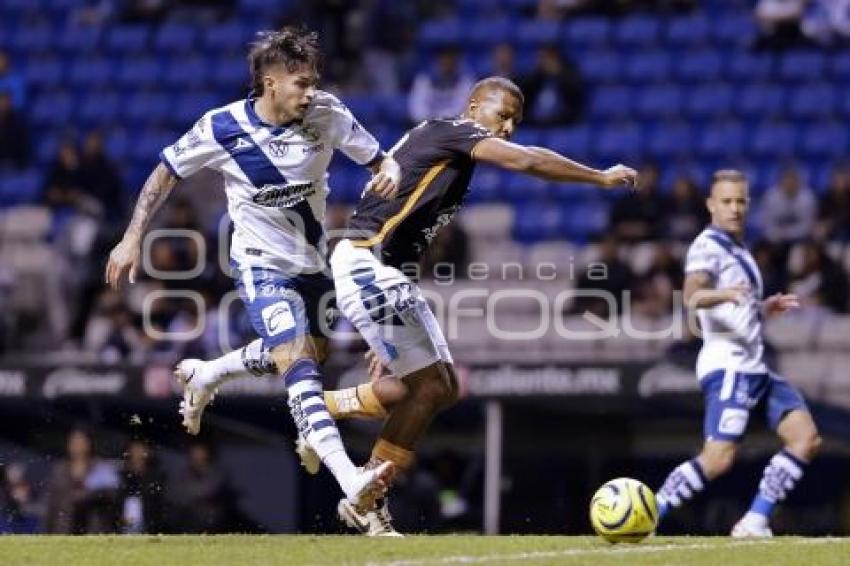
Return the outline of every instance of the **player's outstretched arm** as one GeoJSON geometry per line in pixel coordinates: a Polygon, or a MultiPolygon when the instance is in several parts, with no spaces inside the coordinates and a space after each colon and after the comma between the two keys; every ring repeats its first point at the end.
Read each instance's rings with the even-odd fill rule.
{"type": "Polygon", "coordinates": [[[368,181],[365,187],[366,192],[371,191],[384,198],[393,198],[397,193],[401,178],[401,170],[399,165],[395,159],[389,155],[384,155],[381,161],[369,167],[374,176],[368,181]]]}
{"type": "Polygon", "coordinates": [[[745,284],[739,284],[720,289],[713,288],[713,278],[709,273],[699,271],[686,274],[683,293],[686,307],[692,310],[710,308],[723,303],[730,302],[740,304],[745,300],[749,287],[745,284]]]}
{"type": "Polygon", "coordinates": [[[472,156],[475,160],[490,163],[511,170],[521,172],[552,181],[585,183],[597,185],[605,188],[632,187],[636,184],[637,174],[635,170],[623,165],[617,165],[603,171],[592,168],[571,160],[555,152],[545,148],[519,145],[499,138],[485,138],[474,146],[472,156]]]}
{"type": "Polygon", "coordinates": [[[128,270],[130,283],[134,283],[138,269],[140,258],[142,237],[153,216],[168,196],[178,180],[162,162],[151,173],[144,185],[134,209],[133,215],[121,241],[110,252],[104,280],[114,289],[119,289],[124,272],[128,270]]]}
{"type": "Polygon", "coordinates": [[[772,317],[780,315],[795,309],[800,308],[800,302],[798,296],[794,294],[789,294],[777,293],[767,298],[762,302],[762,309],[765,316],[772,317]]]}

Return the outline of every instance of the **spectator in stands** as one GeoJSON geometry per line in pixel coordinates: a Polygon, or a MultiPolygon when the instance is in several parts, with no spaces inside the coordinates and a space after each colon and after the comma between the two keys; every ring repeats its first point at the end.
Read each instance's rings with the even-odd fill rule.
{"type": "Polygon", "coordinates": [[[752,254],[759,268],[762,278],[764,291],[763,296],[768,297],[778,293],[784,293],[788,286],[788,276],[787,263],[783,254],[776,246],[766,241],[762,240],[753,245],[752,254]]]}
{"type": "Polygon", "coordinates": [[[367,3],[365,9],[366,30],[364,36],[364,52],[362,69],[365,73],[369,92],[377,94],[394,94],[401,91],[400,77],[402,60],[409,51],[415,38],[418,13],[416,3],[393,0],[374,0],[367,3]]]}
{"type": "Polygon", "coordinates": [[[24,168],[29,164],[30,158],[29,129],[23,117],[14,107],[12,103],[12,97],[8,92],[0,91],[0,168],[9,165],[16,168],[24,168]]]}
{"type": "Polygon", "coordinates": [[[579,71],[571,61],[564,58],[556,46],[546,46],[539,51],[536,67],[530,74],[522,78],[519,84],[526,96],[525,120],[532,124],[545,125],[570,124],[575,123],[581,116],[584,104],[583,88],[579,71]]]}
{"type": "Polygon", "coordinates": [[[805,13],[808,0],[759,0],[755,10],[755,17],[759,27],[759,36],[756,43],[756,48],[771,49],[784,49],[804,46],[812,44],[802,32],[802,21],[805,13]]]}
{"type": "MultiPolygon", "coordinates": [[[[123,360],[134,359],[140,359],[150,346],[148,341],[135,323],[133,315],[124,303],[120,295],[110,290],[102,292],[93,310],[94,311],[86,326],[84,345],[87,350],[97,352],[102,362],[107,363],[117,363],[123,360]]],[[[156,301],[151,309],[155,311],[159,304],[166,301],[156,301]]]]}
{"type": "Polygon", "coordinates": [[[119,485],[118,473],[113,464],[97,458],[92,435],[86,431],[78,428],[71,431],[67,440],[67,457],[55,464],[47,486],[46,532],[53,534],[87,534],[116,532],[118,524],[117,492],[119,485]]]}
{"type": "Polygon", "coordinates": [[[168,15],[169,3],[165,0],[128,0],[122,4],[124,5],[119,17],[123,23],[146,23],[155,24],[161,22],[168,15]]]}
{"type": "Polygon", "coordinates": [[[766,239],[772,243],[787,247],[794,243],[810,238],[813,234],[817,213],[817,201],[814,193],[811,188],[805,186],[798,170],[793,167],[788,167],[782,173],[778,184],[770,188],[763,197],[760,204],[761,223],[762,231],[766,239]]]}
{"type": "Polygon", "coordinates": [[[454,48],[445,48],[438,54],[435,67],[429,71],[422,71],[415,77],[409,100],[409,112],[412,122],[419,122],[425,119],[454,116],[460,114],[464,109],[468,94],[474,84],[474,77],[461,67],[458,51],[454,48]]]}
{"type": "Polygon", "coordinates": [[[826,239],[846,241],[850,240],[850,167],[838,167],[832,173],[828,189],[825,194],[821,197],[819,207],[819,221],[817,231],[818,239],[826,239]]]}
{"type": "Polygon", "coordinates": [[[638,177],[641,189],[635,193],[620,196],[613,206],[611,218],[612,227],[615,235],[620,239],[626,242],[634,242],[656,240],[662,236],[664,229],[664,214],[670,208],[665,197],[659,193],[659,173],[656,164],[648,163],[641,168],[638,177]]]}
{"type": "Polygon", "coordinates": [[[669,206],[664,217],[664,222],[667,226],[667,237],[678,242],[691,242],[710,220],[704,196],[694,181],[690,177],[681,176],[674,181],[669,201],[669,206]]]}
{"type": "Polygon", "coordinates": [[[227,532],[232,525],[236,496],[224,471],[217,464],[214,451],[208,443],[196,438],[189,447],[187,465],[172,477],[168,495],[173,511],[175,526],[180,532],[193,533],[218,533],[227,532]]]}
{"type": "Polygon", "coordinates": [[[809,38],[821,45],[829,46],[850,40],[850,0],[814,0],[812,8],[808,10],[802,24],[803,33],[809,38]]]}
{"type": "Polygon", "coordinates": [[[18,73],[13,70],[9,55],[4,51],[0,50],[0,93],[7,93],[11,98],[12,106],[19,110],[25,108],[26,98],[26,94],[25,83],[23,79],[18,73]]]}
{"type": "Polygon", "coordinates": [[[614,313],[609,310],[612,300],[618,314],[622,312],[625,291],[633,289],[635,277],[629,265],[620,260],[618,254],[618,240],[611,234],[602,239],[599,245],[599,258],[593,261],[582,274],[577,283],[577,289],[584,290],[601,291],[604,296],[577,296],[574,309],[576,313],[589,312],[604,319],[609,319],[614,313]]]}
{"type": "Polygon", "coordinates": [[[75,144],[70,140],[64,140],[59,146],[56,157],[49,167],[42,193],[45,204],[52,209],[54,213],[62,211],[68,212],[74,208],[82,191],[82,179],[79,153],[75,144]]]}
{"type": "Polygon", "coordinates": [[[153,447],[145,441],[138,439],[129,441],[124,454],[124,462],[120,474],[119,501],[121,505],[123,533],[155,533],[164,532],[165,511],[164,502],[165,477],[156,460],[153,447]]]}
{"type": "Polygon", "coordinates": [[[655,246],[655,252],[652,263],[647,272],[638,279],[636,286],[634,309],[635,313],[651,318],[658,319],[669,316],[673,308],[673,292],[683,288],[683,275],[680,261],[674,255],[670,243],[660,243],[655,246]]]}
{"type": "Polygon", "coordinates": [[[808,241],[801,244],[802,257],[800,266],[793,275],[790,287],[790,292],[799,296],[802,307],[822,307],[837,313],[846,313],[848,305],[848,277],[841,267],[830,257],[822,246],[812,241],[808,241]]]}
{"type": "Polygon", "coordinates": [[[12,462],[6,466],[2,473],[3,481],[0,487],[0,534],[37,534],[41,529],[41,520],[42,510],[35,499],[32,484],[27,477],[25,465],[17,462],[12,462]]]}
{"type": "Polygon", "coordinates": [[[98,131],[92,131],[84,139],[80,160],[79,179],[82,191],[93,198],[98,204],[102,212],[102,217],[107,223],[124,225],[125,217],[126,203],[124,199],[122,181],[116,166],[106,154],[104,140],[102,133],[98,131]]]}

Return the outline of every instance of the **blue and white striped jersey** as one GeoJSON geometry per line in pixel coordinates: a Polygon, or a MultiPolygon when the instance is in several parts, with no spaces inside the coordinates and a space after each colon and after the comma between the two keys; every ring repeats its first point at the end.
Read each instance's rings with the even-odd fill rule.
{"type": "Polygon", "coordinates": [[[697,362],[697,374],[700,378],[717,369],[732,369],[743,372],[760,373],[768,371],[763,360],[764,350],[761,307],[763,284],[759,268],[749,251],[725,232],[710,225],[695,238],[688,251],[685,264],[685,273],[706,272],[713,278],[715,288],[724,288],[743,283],[749,287],[746,301],[740,305],[730,302],[723,303],[708,309],[699,309],[697,313],[702,331],[704,343],[697,362]]]}
{"type": "Polygon", "coordinates": [[[328,188],[327,171],[334,149],[338,149],[358,164],[368,165],[381,155],[378,142],[358,122],[335,96],[319,90],[303,120],[278,127],[264,123],[255,112],[253,99],[243,100],[209,111],[178,141],[162,150],[159,158],[179,179],[189,176],[205,167],[223,173],[229,215],[235,225],[230,254],[232,259],[241,266],[271,267],[292,274],[317,272],[325,269],[326,248],[323,224],[328,188]]]}

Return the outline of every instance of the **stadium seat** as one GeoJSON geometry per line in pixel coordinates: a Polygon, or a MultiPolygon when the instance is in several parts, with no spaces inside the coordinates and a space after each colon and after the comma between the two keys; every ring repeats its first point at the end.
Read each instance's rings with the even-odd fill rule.
{"type": "Polygon", "coordinates": [[[587,126],[575,126],[570,128],[556,128],[550,129],[544,134],[543,141],[544,146],[564,155],[579,159],[585,159],[589,153],[590,149],[590,128],[587,126]]]}
{"type": "Polygon", "coordinates": [[[670,69],[670,55],[666,52],[662,50],[653,50],[651,51],[638,51],[629,57],[625,66],[625,77],[635,83],[643,85],[652,82],[656,82],[668,80],[671,76],[670,69]]]}
{"type": "Polygon", "coordinates": [[[737,98],[735,107],[738,114],[743,117],[748,118],[754,118],[768,116],[775,116],[783,113],[785,102],[785,93],[784,89],[777,85],[769,83],[753,83],[742,88],[737,98]]]}
{"type": "MultiPolygon", "coordinates": [[[[5,172],[0,177],[0,203],[4,206],[27,204],[38,202],[42,186],[42,174],[37,168],[25,169],[27,170],[5,172]]],[[[6,221],[17,221],[9,218],[6,221]]],[[[4,239],[0,238],[0,242],[4,239]]]]}
{"type": "Polygon", "coordinates": [[[560,22],[549,20],[528,20],[519,23],[516,27],[515,36],[515,41],[517,45],[521,47],[538,46],[555,43],[559,37],[560,31],[560,22]]]}
{"type": "Polygon", "coordinates": [[[127,158],[129,152],[130,140],[128,133],[124,128],[113,128],[106,134],[105,141],[105,148],[108,155],[113,159],[122,162],[127,158]]]}
{"type": "Polygon", "coordinates": [[[574,19],[568,22],[566,28],[566,40],[569,45],[580,47],[603,46],[607,44],[610,32],[611,25],[607,19],[598,17],[585,17],[574,19]]]}
{"type": "Polygon", "coordinates": [[[236,20],[213,25],[205,29],[200,35],[201,40],[205,49],[217,53],[231,51],[241,52],[244,51],[244,46],[253,38],[254,30],[241,25],[236,20]]]}
{"type": "Polygon", "coordinates": [[[625,117],[631,114],[631,109],[634,98],[632,93],[629,88],[621,86],[604,86],[596,89],[590,98],[590,102],[588,110],[589,114],[592,118],[602,118],[625,117]]]}
{"type": "Polygon", "coordinates": [[[713,40],[716,45],[726,47],[733,46],[737,48],[745,48],[751,44],[757,34],[757,28],[750,9],[739,9],[720,14],[712,19],[712,23],[710,34],[713,40]]]}
{"type": "Polygon", "coordinates": [[[56,56],[44,56],[34,57],[28,60],[23,74],[24,80],[29,87],[40,88],[52,88],[61,86],[64,70],[64,66],[62,60],[56,56]]]}
{"type": "Polygon", "coordinates": [[[755,156],[764,158],[787,157],[792,157],[795,149],[796,135],[796,130],[789,124],[781,122],[768,122],[758,125],[752,134],[749,151],[755,156]]]}
{"type": "Polygon", "coordinates": [[[510,201],[518,205],[529,202],[535,202],[546,199],[551,193],[550,189],[551,184],[545,180],[527,175],[516,173],[508,173],[504,187],[505,193],[505,197],[510,201]]]}
{"type": "Polygon", "coordinates": [[[681,91],[679,87],[675,85],[658,85],[640,89],[639,88],[634,107],[639,117],[653,119],[661,117],[671,117],[676,116],[680,113],[682,100],[681,91]]]}
{"type": "Polygon", "coordinates": [[[825,120],[820,122],[809,124],[802,133],[801,150],[806,157],[813,158],[831,157],[840,158],[846,155],[848,150],[848,134],[845,126],[833,120],[825,120]]]}
{"type": "Polygon", "coordinates": [[[122,102],[123,102],[116,92],[107,91],[91,97],[85,97],[80,103],[75,114],[80,118],[87,127],[108,125],[114,122],[119,113],[122,102]]]}
{"type": "Polygon", "coordinates": [[[609,126],[603,127],[596,137],[593,152],[597,157],[608,160],[623,160],[627,157],[641,155],[643,151],[643,147],[640,129],[636,124],[626,122],[609,126]]]}
{"type": "Polygon", "coordinates": [[[113,69],[115,65],[112,60],[105,57],[93,56],[84,55],[75,59],[71,65],[68,77],[69,83],[73,86],[80,88],[90,88],[104,85],[114,80],[113,69]]]}
{"type": "Polygon", "coordinates": [[[850,317],[846,316],[831,316],[823,319],[818,336],[818,346],[824,350],[847,351],[850,346],[850,317]]]}
{"type": "Polygon", "coordinates": [[[470,22],[468,30],[464,35],[464,40],[475,46],[489,48],[499,43],[508,42],[513,38],[513,26],[511,21],[506,18],[489,18],[487,19],[477,19],[470,22]]]}
{"type": "Polygon", "coordinates": [[[105,45],[111,53],[141,53],[148,47],[151,30],[146,26],[142,25],[123,25],[114,27],[108,30],[105,40],[105,45]]]}
{"type": "Polygon", "coordinates": [[[718,80],[721,76],[722,72],[722,58],[719,52],[711,49],[701,49],[693,51],[687,52],[676,60],[675,70],[676,76],[679,80],[690,82],[702,82],[718,80]]]}
{"type": "Polygon", "coordinates": [[[513,233],[516,240],[527,243],[553,239],[562,238],[563,213],[561,208],[541,203],[530,203],[518,208],[513,233]]]}
{"type": "Polygon", "coordinates": [[[624,18],[618,22],[614,29],[613,36],[617,44],[623,48],[631,48],[651,45],[655,45],[660,34],[661,29],[659,18],[649,15],[636,15],[624,18]]]}
{"type": "Polygon", "coordinates": [[[782,55],[779,62],[779,77],[788,81],[811,81],[823,78],[826,65],[826,57],[822,52],[811,50],[804,51],[790,51],[782,55]]]}
{"type": "Polygon", "coordinates": [[[143,91],[131,95],[124,108],[123,121],[131,125],[143,125],[153,123],[155,124],[164,121],[167,117],[172,104],[172,97],[164,93],[153,91],[143,91]]]}
{"type": "Polygon", "coordinates": [[[667,45],[678,49],[686,46],[699,45],[705,44],[710,38],[710,27],[708,18],[703,14],[696,13],[689,16],[674,17],[669,22],[664,35],[667,45]]]}
{"type": "Polygon", "coordinates": [[[186,91],[174,101],[170,116],[171,124],[183,131],[187,130],[207,111],[220,105],[226,101],[221,100],[219,93],[208,91],[186,91]]]}
{"type": "Polygon", "coordinates": [[[510,235],[514,225],[516,212],[515,208],[505,204],[487,204],[466,207],[462,209],[459,219],[472,240],[484,241],[492,243],[501,242],[510,239],[510,235]]]}
{"type": "Polygon", "coordinates": [[[197,40],[198,30],[193,26],[184,24],[169,22],[159,27],[154,36],[153,45],[158,51],[171,54],[174,54],[191,50],[195,45],[197,40]]]}
{"type": "Polygon", "coordinates": [[[820,82],[807,84],[797,87],[792,91],[788,107],[791,118],[802,120],[808,120],[828,117],[832,115],[836,108],[838,96],[835,88],[829,83],[820,82]]]}
{"type": "Polygon", "coordinates": [[[845,83],[850,82],[850,50],[844,48],[843,50],[833,53],[828,62],[829,73],[831,77],[845,83]]]}
{"type": "Polygon", "coordinates": [[[36,141],[36,159],[38,163],[50,163],[56,156],[60,141],[60,136],[52,134],[45,134],[36,141]]]}
{"type": "Polygon", "coordinates": [[[68,93],[61,91],[49,91],[41,94],[36,97],[30,110],[30,118],[33,123],[41,127],[48,125],[53,125],[67,122],[71,116],[73,109],[72,97],[68,93]]]}
{"type": "Polygon", "coordinates": [[[619,52],[612,50],[591,50],[582,57],[579,58],[577,62],[582,75],[586,80],[592,83],[603,83],[616,82],[622,79],[622,58],[619,52]]]}
{"type": "Polygon", "coordinates": [[[728,120],[723,122],[713,122],[706,125],[697,141],[696,147],[698,155],[708,158],[714,158],[739,155],[742,151],[744,146],[744,129],[739,121],[728,120]]]}
{"type": "MultiPolygon", "coordinates": [[[[570,268],[576,261],[577,250],[574,244],[566,240],[557,240],[553,241],[542,242],[531,245],[527,250],[525,257],[525,262],[528,269],[533,270],[537,270],[539,265],[554,265],[556,268],[553,273],[559,279],[569,279],[573,274],[570,268]]],[[[557,286],[563,286],[563,283],[559,282],[557,286]]],[[[549,270],[545,270],[548,277],[549,270]]]]}
{"type": "Polygon", "coordinates": [[[561,214],[561,224],[559,233],[551,234],[548,239],[567,236],[572,242],[585,243],[606,231],[610,225],[610,212],[608,204],[604,201],[598,200],[579,203],[567,203],[561,214]]]}
{"type": "Polygon", "coordinates": [[[160,64],[154,57],[146,56],[131,56],[125,58],[119,66],[117,77],[119,84],[124,87],[136,88],[154,85],[159,82],[162,74],[160,64]]]}
{"type": "Polygon", "coordinates": [[[647,145],[651,155],[660,158],[668,158],[678,156],[689,156],[693,148],[693,135],[689,123],[682,121],[676,121],[659,125],[653,129],[648,139],[647,145]]]}
{"type": "Polygon", "coordinates": [[[93,51],[99,43],[103,34],[103,29],[100,27],[84,25],[74,25],[70,24],[65,26],[59,35],[57,46],[64,52],[76,52],[93,51]]]}
{"type": "Polygon", "coordinates": [[[773,54],[763,53],[751,53],[747,51],[737,51],[730,54],[726,69],[728,77],[734,81],[746,81],[767,80],[771,77],[775,63],[773,54]]]}
{"type": "Polygon", "coordinates": [[[210,76],[212,85],[221,88],[232,89],[237,88],[241,85],[248,85],[249,79],[249,71],[244,57],[234,55],[215,60],[212,65],[210,76]]]}
{"type": "Polygon", "coordinates": [[[16,51],[26,53],[42,53],[51,51],[55,38],[54,30],[48,24],[42,23],[37,23],[33,25],[25,25],[17,29],[12,33],[11,48],[16,51]]]}
{"type": "Polygon", "coordinates": [[[427,48],[437,48],[450,45],[455,45],[461,42],[464,34],[464,27],[461,21],[456,19],[442,19],[440,20],[430,20],[423,23],[419,29],[418,41],[421,46],[427,48]]]}
{"type": "Polygon", "coordinates": [[[722,83],[715,83],[708,85],[695,87],[686,98],[686,109],[689,116],[698,119],[715,118],[725,116],[731,113],[733,106],[736,101],[734,91],[728,84],[722,83]]]}
{"type": "Polygon", "coordinates": [[[470,191],[467,197],[467,202],[471,204],[486,203],[502,200],[503,196],[504,175],[502,170],[495,167],[479,166],[476,169],[470,185],[470,191]]]}
{"type": "MultiPolygon", "coordinates": [[[[5,210],[0,217],[0,241],[4,244],[14,243],[18,244],[42,241],[46,238],[51,226],[51,212],[49,208],[43,206],[25,205],[20,205],[5,210]]],[[[23,177],[32,177],[32,171],[19,176],[13,184],[19,188],[22,184],[33,183],[29,181],[23,177]]]]}
{"type": "Polygon", "coordinates": [[[409,125],[410,121],[408,110],[408,96],[403,92],[398,94],[388,95],[380,97],[378,103],[381,119],[391,125],[399,127],[405,128],[409,125]]]}

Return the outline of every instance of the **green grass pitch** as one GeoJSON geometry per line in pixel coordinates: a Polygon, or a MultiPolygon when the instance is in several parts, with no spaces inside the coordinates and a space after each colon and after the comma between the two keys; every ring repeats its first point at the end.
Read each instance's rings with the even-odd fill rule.
{"type": "Polygon", "coordinates": [[[594,565],[665,565],[710,566],[775,565],[850,565],[850,538],[812,538],[780,537],[770,540],[736,540],[725,537],[655,537],[638,544],[611,545],[595,537],[529,536],[411,536],[404,539],[371,539],[355,536],[251,536],[229,535],[225,536],[95,536],[75,537],[53,536],[0,536],[0,563],[4,566],[31,565],[76,566],[122,565],[188,566],[299,565],[303,564],[318,565],[420,566],[453,564],[594,565]]]}

